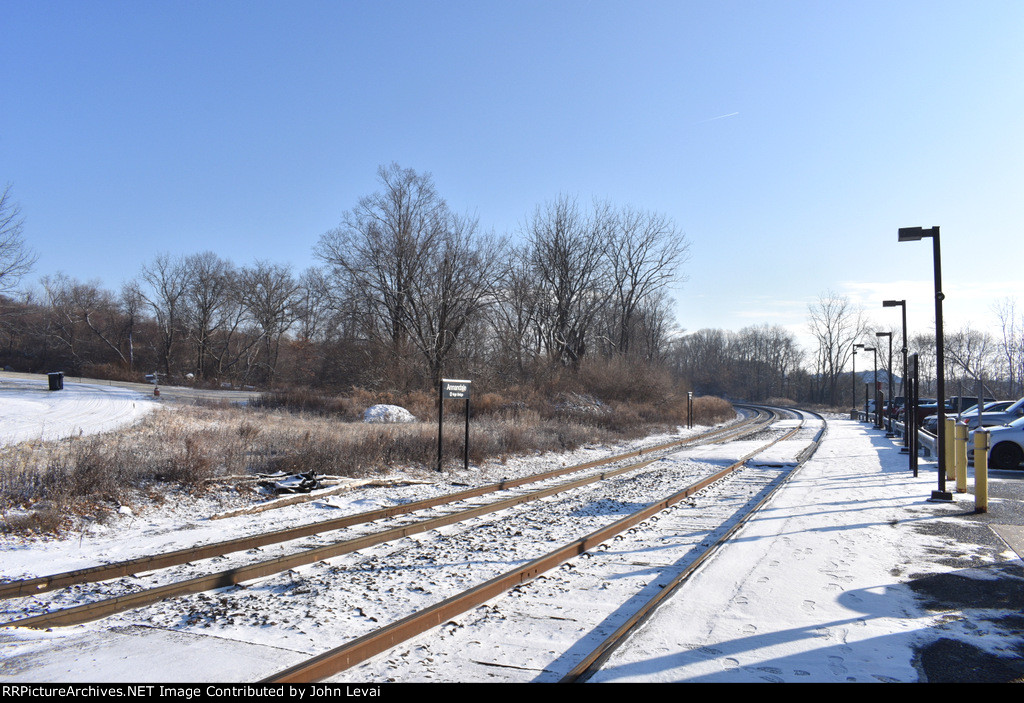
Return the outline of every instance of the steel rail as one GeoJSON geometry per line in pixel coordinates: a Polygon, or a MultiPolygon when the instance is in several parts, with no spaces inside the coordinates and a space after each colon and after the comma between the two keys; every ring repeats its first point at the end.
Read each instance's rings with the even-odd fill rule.
{"type": "Polygon", "coordinates": [[[755,416],[733,424],[690,437],[636,450],[606,458],[514,479],[506,480],[436,497],[280,530],[152,555],[49,575],[0,583],[0,600],[38,594],[82,583],[89,583],[166,568],[204,559],[293,540],[335,530],[428,509],[550,479],[647,454],[665,451],[679,446],[705,441],[721,441],[721,437],[728,437],[757,421],[759,417],[755,416]]]}
{"type": "MultiPolygon", "coordinates": [[[[729,541],[737,531],[787,483],[797,469],[813,456],[825,433],[828,424],[820,414],[809,411],[800,411],[817,416],[821,421],[823,426],[810,445],[799,455],[796,467],[792,470],[738,520],[693,561],[672,578],[667,584],[644,603],[625,621],[559,680],[560,684],[583,682],[590,678],[627,639],[634,632],[649,619],[660,605],[678,591],[694,572],[729,541]]],[[[781,441],[803,428],[799,427],[776,441],[781,441]]]]}
{"type": "Polygon", "coordinates": [[[656,501],[633,513],[593,532],[582,538],[564,545],[520,567],[364,635],[340,646],[283,670],[263,680],[263,683],[294,683],[315,681],[336,674],[389,649],[501,594],[544,573],[585,552],[731,474],[752,457],[799,431],[802,427],[803,421],[800,426],[748,454],[735,463],[661,500],[656,501]]]}
{"type": "MultiPolygon", "coordinates": [[[[234,585],[399,539],[509,508],[521,504],[534,501],[642,468],[657,460],[657,456],[638,462],[484,505],[469,508],[446,515],[295,553],[124,595],[2,623],[0,625],[37,628],[80,624],[175,597],[234,585]]],[[[631,458],[639,454],[652,454],[656,449],[650,448],[639,452],[631,452],[624,456],[631,458]]],[[[742,434],[750,430],[745,426],[726,434],[742,434]]],[[[658,446],[663,450],[678,442],[658,446]]],[[[610,463],[600,459],[598,463],[610,463]]]]}

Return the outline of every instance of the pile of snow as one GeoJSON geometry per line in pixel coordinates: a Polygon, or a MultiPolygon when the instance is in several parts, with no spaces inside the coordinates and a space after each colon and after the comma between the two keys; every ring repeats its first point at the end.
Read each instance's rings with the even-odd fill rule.
{"type": "Polygon", "coordinates": [[[389,423],[406,423],[415,422],[416,418],[407,410],[399,406],[382,404],[372,406],[365,411],[363,418],[364,422],[389,423]]]}
{"type": "Polygon", "coordinates": [[[133,390],[117,387],[65,382],[62,390],[50,391],[46,380],[3,378],[0,382],[0,447],[32,440],[55,440],[73,436],[106,432],[137,422],[160,405],[153,398],[133,390]]]}

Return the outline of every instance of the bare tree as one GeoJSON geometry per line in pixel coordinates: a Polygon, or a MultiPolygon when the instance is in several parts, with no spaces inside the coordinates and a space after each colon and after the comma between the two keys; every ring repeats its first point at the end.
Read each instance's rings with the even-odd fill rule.
{"type": "Polygon", "coordinates": [[[1015,301],[1009,298],[1002,301],[995,309],[1000,322],[1001,336],[999,343],[999,349],[1008,383],[1007,393],[1009,397],[1017,397],[1021,394],[1022,382],[1024,378],[1024,332],[1021,319],[1017,314],[1015,301]]]}
{"type": "Polygon", "coordinates": [[[494,293],[495,304],[489,317],[497,342],[495,352],[508,371],[514,370],[518,378],[525,378],[528,366],[543,353],[543,339],[539,332],[540,290],[531,272],[529,253],[525,248],[514,248],[507,253],[503,260],[494,293]]]}
{"type": "Polygon", "coordinates": [[[973,329],[968,325],[946,336],[944,348],[946,357],[951,363],[952,368],[960,371],[960,387],[973,391],[978,381],[988,380],[990,384],[995,375],[995,367],[997,350],[995,342],[990,334],[973,329]]]}
{"type": "Polygon", "coordinates": [[[609,239],[607,254],[613,297],[613,315],[616,322],[616,346],[618,353],[629,354],[635,338],[643,327],[638,326],[641,311],[646,307],[649,314],[654,296],[662,294],[670,285],[684,280],[679,268],[689,259],[689,245],[684,236],[670,219],[660,214],[625,207],[616,215],[609,239]]]}
{"type": "Polygon", "coordinates": [[[135,370],[136,356],[135,351],[136,329],[142,317],[142,310],[145,303],[138,282],[133,280],[123,284],[119,299],[119,306],[124,319],[125,331],[125,341],[127,362],[129,370],[135,370]]]}
{"type": "Polygon", "coordinates": [[[918,355],[918,370],[919,380],[924,393],[934,394],[937,387],[936,380],[937,369],[935,335],[927,332],[912,335],[908,341],[909,353],[918,355]]]}
{"type": "Polygon", "coordinates": [[[363,296],[368,317],[365,326],[368,333],[388,347],[395,362],[404,355],[408,340],[408,310],[416,281],[424,276],[424,268],[443,234],[447,213],[446,203],[438,196],[430,175],[393,165],[379,168],[378,175],[383,190],[361,199],[357,207],[345,215],[340,226],[322,236],[315,250],[315,255],[331,267],[340,287],[347,287],[363,296]]]}
{"type": "Polygon", "coordinates": [[[79,375],[85,362],[84,348],[85,344],[85,332],[76,313],[71,279],[61,272],[53,276],[44,276],[40,283],[44,291],[46,311],[44,336],[47,344],[53,343],[58,347],[60,355],[70,364],[70,374],[79,375]]]}
{"type": "Polygon", "coordinates": [[[35,263],[37,257],[27,246],[23,237],[23,229],[24,221],[21,215],[19,206],[10,199],[10,185],[6,185],[0,197],[0,292],[8,292],[16,286],[22,277],[30,271],[35,263]]]}
{"type": "Polygon", "coordinates": [[[282,337],[291,327],[295,321],[295,312],[300,292],[300,285],[294,278],[289,267],[265,262],[256,262],[253,266],[243,268],[239,276],[241,296],[250,316],[258,327],[264,355],[262,366],[265,370],[265,381],[272,382],[276,373],[282,337]]]}
{"type": "Polygon", "coordinates": [[[536,210],[526,229],[531,270],[540,294],[539,299],[540,307],[538,316],[548,353],[554,362],[566,366],[577,367],[586,352],[588,336],[593,320],[609,298],[609,277],[605,255],[614,221],[607,206],[597,205],[591,215],[582,214],[574,199],[561,195],[554,201],[536,210]]]}
{"type": "Polygon", "coordinates": [[[182,318],[195,354],[194,368],[197,375],[205,380],[212,372],[211,358],[214,353],[212,347],[217,334],[228,324],[229,308],[234,290],[233,281],[236,273],[232,265],[212,252],[208,251],[186,257],[184,264],[188,274],[182,304],[182,318]]]}
{"type": "Polygon", "coordinates": [[[328,332],[331,318],[338,306],[328,275],[324,269],[317,267],[310,267],[303,272],[299,279],[299,288],[295,311],[299,339],[309,342],[324,339],[328,332]]]}
{"type": "Polygon", "coordinates": [[[821,295],[816,303],[809,306],[810,319],[809,328],[817,343],[815,362],[815,371],[819,378],[817,400],[835,405],[838,401],[839,385],[839,377],[852,354],[854,343],[864,335],[866,324],[862,310],[854,309],[848,298],[830,291],[821,295]]]}
{"type": "Polygon", "coordinates": [[[159,358],[165,374],[170,376],[172,368],[172,358],[175,345],[182,331],[182,319],[190,277],[188,266],[184,259],[161,253],[141,270],[141,280],[148,285],[148,289],[140,289],[144,299],[153,312],[160,333],[159,358]]]}
{"type": "Polygon", "coordinates": [[[475,220],[450,214],[445,217],[443,228],[431,249],[424,253],[423,273],[411,281],[412,290],[406,307],[405,324],[414,345],[420,352],[427,364],[432,385],[438,386],[449,357],[464,327],[493,299],[491,295],[501,244],[489,237],[477,237],[475,220]]]}

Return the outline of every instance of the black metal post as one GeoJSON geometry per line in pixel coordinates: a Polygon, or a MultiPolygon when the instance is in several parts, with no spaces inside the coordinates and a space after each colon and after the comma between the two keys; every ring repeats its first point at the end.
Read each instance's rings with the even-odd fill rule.
{"type": "Polygon", "coordinates": [[[937,492],[933,492],[932,499],[952,501],[952,494],[946,490],[946,467],[947,459],[945,445],[945,390],[944,367],[944,339],[942,303],[944,299],[941,282],[941,263],[939,227],[932,227],[935,293],[936,339],[937,402],[938,420],[938,441],[939,445],[938,458],[939,483],[937,492]]]}
{"type": "Polygon", "coordinates": [[[874,354],[873,388],[872,389],[875,402],[875,415],[874,424],[875,428],[880,428],[880,413],[877,377],[877,348],[873,348],[874,354]]]}
{"type": "Polygon", "coordinates": [[[437,471],[441,473],[442,469],[443,433],[443,382],[439,386],[438,407],[439,411],[438,434],[438,458],[437,471]]]}
{"type": "Polygon", "coordinates": [[[913,404],[908,408],[914,411],[907,414],[906,430],[909,441],[909,461],[914,477],[918,477],[918,440],[916,411],[919,400],[919,370],[918,355],[914,354],[911,358],[912,366],[910,381],[910,396],[906,399],[913,404]]]}
{"type": "Polygon", "coordinates": [[[856,406],[856,395],[855,388],[856,382],[855,359],[858,348],[862,349],[866,346],[863,344],[853,344],[853,366],[851,384],[851,401],[855,417],[852,419],[857,419],[856,416],[857,411],[856,406]]]}
{"type": "Polygon", "coordinates": [[[470,406],[470,400],[467,396],[465,403],[465,436],[464,459],[464,470],[468,472],[469,437],[469,428],[470,406]]]}
{"type": "Polygon", "coordinates": [[[856,409],[856,400],[855,385],[856,379],[855,362],[857,351],[857,345],[854,345],[852,356],[851,388],[851,405],[852,403],[854,417],[850,419],[855,419],[856,409]]]}
{"type": "MultiPolygon", "coordinates": [[[[908,397],[906,379],[908,372],[908,357],[907,334],[906,307],[906,300],[898,301],[901,308],[902,316],[902,349],[903,371],[903,378],[902,385],[905,405],[908,397]]],[[[909,449],[909,446],[906,434],[906,427],[904,433],[904,447],[909,449]]]]}
{"type": "Polygon", "coordinates": [[[898,232],[898,241],[917,241],[925,237],[931,237],[933,244],[933,257],[935,301],[937,397],[937,413],[938,425],[937,432],[938,452],[938,490],[933,491],[931,500],[952,502],[952,494],[946,490],[946,467],[947,459],[945,445],[946,430],[945,425],[945,414],[944,342],[942,304],[944,298],[941,282],[941,262],[940,229],[937,225],[926,231],[922,227],[900,228],[898,232]]]}
{"type": "Polygon", "coordinates": [[[887,431],[887,437],[894,436],[892,430],[891,414],[893,399],[892,364],[892,336],[891,332],[878,332],[875,337],[888,337],[889,343],[889,349],[887,369],[888,385],[887,412],[882,414],[883,425],[887,431]]]}

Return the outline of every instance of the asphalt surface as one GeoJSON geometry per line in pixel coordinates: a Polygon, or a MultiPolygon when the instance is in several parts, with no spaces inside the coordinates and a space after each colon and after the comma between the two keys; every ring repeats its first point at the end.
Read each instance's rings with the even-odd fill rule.
{"type": "MultiPolygon", "coordinates": [[[[1010,471],[991,470],[989,474],[989,498],[986,512],[978,512],[973,501],[956,500],[956,504],[964,506],[964,511],[953,514],[954,520],[946,520],[919,527],[946,538],[947,547],[931,555],[935,561],[958,570],[949,573],[911,575],[910,586],[930,611],[956,611],[975,628],[997,627],[1005,631],[1021,633],[1015,648],[1016,657],[996,656],[972,645],[950,638],[939,638],[918,651],[918,667],[925,681],[936,683],[1024,683],[1024,561],[1024,475],[1024,470],[1010,471]],[[1005,551],[1008,545],[1020,558],[1014,561],[986,560],[986,554],[995,555],[1005,551]],[[977,545],[981,549],[972,550],[959,547],[966,544],[977,545]],[[970,576],[960,574],[959,570],[971,570],[970,576]]],[[[946,479],[946,491],[956,492],[956,484],[946,479]]],[[[929,473],[934,476],[938,491],[938,477],[933,468],[929,473]]]]}

